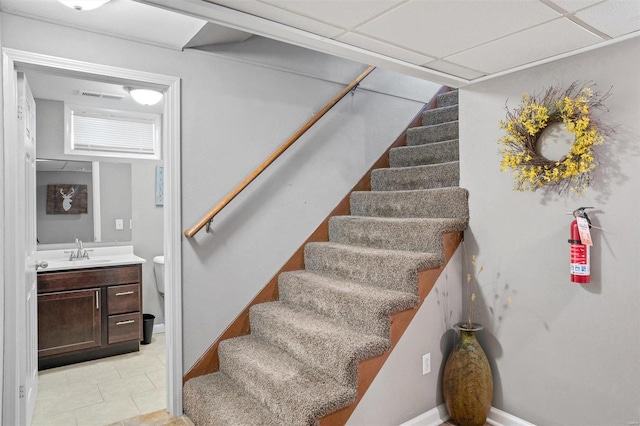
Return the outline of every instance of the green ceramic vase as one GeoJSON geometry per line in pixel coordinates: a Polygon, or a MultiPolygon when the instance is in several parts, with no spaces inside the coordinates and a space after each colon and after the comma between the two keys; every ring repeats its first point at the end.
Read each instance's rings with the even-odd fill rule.
{"type": "Polygon", "coordinates": [[[483,426],[485,422],[492,404],[493,396],[493,383],[491,369],[485,353],[476,338],[476,332],[484,328],[478,324],[458,323],[453,327],[460,333],[460,337],[448,358],[444,368],[443,389],[445,403],[452,421],[461,426],[483,426]]]}

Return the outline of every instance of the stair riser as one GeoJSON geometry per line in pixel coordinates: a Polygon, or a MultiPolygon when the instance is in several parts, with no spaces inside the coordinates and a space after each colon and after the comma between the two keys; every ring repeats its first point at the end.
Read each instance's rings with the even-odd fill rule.
{"type": "Polygon", "coordinates": [[[384,338],[389,338],[389,314],[412,308],[418,304],[418,298],[414,295],[403,293],[397,293],[384,299],[374,298],[370,290],[365,295],[349,290],[349,285],[341,285],[331,286],[324,284],[322,280],[307,279],[304,274],[293,273],[283,273],[279,277],[279,290],[280,300],[286,303],[306,309],[331,318],[337,323],[350,327],[364,333],[372,334],[384,338]]]}
{"type": "Polygon", "coordinates": [[[243,391],[229,378],[221,372],[217,372],[192,379],[186,382],[183,388],[183,402],[185,414],[197,425],[235,426],[240,425],[281,426],[282,422],[261,404],[243,391]]]}
{"type": "Polygon", "coordinates": [[[381,192],[353,192],[350,198],[350,204],[351,214],[357,216],[382,217],[397,217],[456,218],[468,221],[469,213],[467,202],[468,194],[467,190],[456,188],[448,188],[439,190],[425,191],[381,192]]]}
{"type": "Polygon", "coordinates": [[[452,91],[438,95],[437,98],[436,104],[438,108],[446,107],[458,104],[459,100],[459,93],[456,89],[452,91]]]}
{"type": "Polygon", "coordinates": [[[402,291],[417,294],[418,277],[417,271],[440,266],[441,262],[441,255],[425,257],[424,261],[419,263],[402,257],[378,256],[368,256],[354,255],[348,252],[336,250],[327,250],[315,245],[310,244],[305,247],[305,268],[310,271],[327,276],[356,281],[362,283],[392,290],[402,291]]]}
{"type": "Polygon", "coordinates": [[[458,162],[447,163],[434,165],[403,168],[379,169],[374,170],[371,175],[371,186],[373,191],[396,191],[455,187],[459,185],[459,167],[458,162]]]}
{"type": "Polygon", "coordinates": [[[406,222],[399,224],[382,221],[362,221],[346,216],[338,216],[331,219],[329,223],[329,240],[337,243],[394,250],[400,250],[441,253],[443,249],[443,227],[437,223],[426,223],[406,222]]]}
{"type": "Polygon", "coordinates": [[[407,129],[407,145],[412,146],[444,141],[458,139],[459,135],[458,125],[458,121],[454,121],[450,122],[428,126],[418,127],[407,129]]]}
{"type": "MultiPolygon", "coordinates": [[[[356,398],[356,391],[348,388],[341,388],[341,394],[326,395],[334,397],[330,400],[323,401],[321,405],[310,407],[300,407],[295,395],[283,398],[283,393],[291,392],[291,388],[288,383],[311,381],[321,377],[300,372],[297,361],[284,365],[280,364],[277,370],[271,367],[275,356],[271,353],[237,344],[234,340],[244,337],[224,341],[219,345],[220,371],[227,375],[242,389],[267,407],[272,412],[283,420],[283,424],[310,425],[316,424],[314,420],[347,405],[356,398]]],[[[304,387],[299,389],[304,392],[304,387]]]]}
{"type": "Polygon", "coordinates": [[[227,375],[239,385],[243,390],[263,404],[276,415],[289,421],[293,421],[300,422],[287,406],[280,406],[273,398],[270,391],[271,387],[270,378],[259,374],[246,359],[238,358],[232,353],[226,351],[225,346],[221,344],[219,347],[220,365],[220,371],[227,375]]]}
{"type": "Polygon", "coordinates": [[[287,303],[307,309],[332,318],[337,322],[361,331],[379,336],[385,338],[389,338],[389,321],[388,317],[380,317],[368,310],[359,310],[352,300],[347,301],[341,304],[336,303],[331,306],[321,303],[317,298],[325,295],[319,295],[315,288],[296,281],[284,281],[280,280],[279,288],[280,300],[287,303]]]}
{"type": "Polygon", "coordinates": [[[422,116],[422,125],[426,126],[448,122],[453,121],[457,121],[459,117],[457,105],[447,107],[437,108],[425,111],[422,116]]]}
{"type": "Polygon", "coordinates": [[[356,335],[350,330],[353,335],[349,339],[342,336],[338,326],[327,327],[322,325],[310,327],[303,327],[303,318],[292,322],[286,315],[292,309],[280,302],[274,302],[275,309],[263,309],[266,305],[251,310],[250,321],[252,333],[285,351],[298,360],[332,378],[342,385],[355,388],[357,384],[358,364],[359,360],[379,355],[389,348],[389,341],[372,335],[356,335]]]}
{"type": "Polygon", "coordinates": [[[423,145],[399,147],[391,149],[389,153],[389,157],[390,167],[407,167],[443,163],[457,161],[459,160],[459,144],[457,139],[451,141],[437,142],[423,145]]]}

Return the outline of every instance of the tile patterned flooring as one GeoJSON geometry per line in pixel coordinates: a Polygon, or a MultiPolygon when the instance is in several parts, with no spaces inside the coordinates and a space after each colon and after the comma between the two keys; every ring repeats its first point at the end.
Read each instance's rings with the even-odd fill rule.
{"type": "Polygon", "coordinates": [[[138,416],[111,424],[110,426],[188,426],[196,426],[187,416],[173,417],[165,410],[161,410],[151,413],[138,416]]]}
{"type": "Polygon", "coordinates": [[[42,371],[38,375],[38,391],[33,426],[100,426],[107,425],[144,414],[166,409],[165,390],[165,374],[166,368],[165,334],[154,334],[150,344],[139,346],[141,351],[42,371]]]}

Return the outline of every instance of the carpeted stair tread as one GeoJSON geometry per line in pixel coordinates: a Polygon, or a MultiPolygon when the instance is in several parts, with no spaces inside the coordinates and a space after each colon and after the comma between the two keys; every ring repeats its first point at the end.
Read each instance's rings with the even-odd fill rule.
{"type": "Polygon", "coordinates": [[[245,391],[266,406],[287,425],[314,425],[318,419],[329,413],[339,410],[355,401],[357,394],[356,389],[339,385],[335,380],[321,374],[292,357],[282,350],[253,335],[247,335],[222,341],[219,346],[220,370],[231,378],[245,391]]]}
{"type": "Polygon", "coordinates": [[[183,402],[185,414],[198,426],[282,426],[283,422],[263,405],[241,389],[224,373],[218,372],[197,377],[186,382],[183,388],[183,402]]]}
{"type": "Polygon", "coordinates": [[[459,138],[458,121],[453,121],[433,125],[416,127],[407,129],[406,134],[406,142],[408,146],[413,146],[456,139],[459,138]]]}
{"type": "Polygon", "coordinates": [[[393,168],[383,168],[373,170],[371,174],[371,191],[387,191],[410,190],[452,187],[459,185],[459,161],[445,163],[417,166],[393,168]]]}
{"type": "Polygon", "coordinates": [[[352,280],[384,288],[417,294],[418,282],[418,271],[442,266],[442,255],[438,253],[429,253],[381,249],[353,246],[328,242],[307,243],[304,249],[305,269],[326,276],[352,280]]]}
{"type": "Polygon", "coordinates": [[[334,322],[328,317],[322,316],[312,311],[275,301],[254,305],[250,311],[250,321],[252,333],[285,351],[296,359],[332,378],[342,385],[357,388],[358,362],[381,354],[390,348],[390,340],[371,334],[367,334],[334,322]]]}
{"type": "Polygon", "coordinates": [[[403,146],[391,149],[389,153],[389,157],[390,167],[403,167],[433,164],[455,161],[459,161],[459,141],[456,139],[445,141],[413,146],[403,146]]]}
{"type": "Polygon", "coordinates": [[[353,192],[350,198],[350,204],[351,214],[357,216],[386,217],[404,218],[411,217],[452,218],[462,219],[467,223],[469,217],[468,202],[468,190],[457,187],[431,189],[407,191],[361,191],[353,192]]]}
{"type": "Polygon", "coordinates": [[[459,94],[458,90],[452,90],[443,94],[439,94],[436,98],[436,104],[437,108],[448,107],[448,106],[457,105],[459,102],[459,94]]]}
{"type": "Polygon", "coordinates": [[[417,295],[411,293],[389,290],[352,281],[329,277],[304,270],[298,271],[285,272],[279,276],[279,297],[282,302],[311,310],[331,318],[336,322],[347,325],[364,333],[374,334],[385,338],[389,338],[390,328],[389,315],[398,312],[415,307],[419,302],[417,295]]]}
{"type": "Polygon", "coordinates": [[[333,216],[329,222],[329,241],[337,243],[393,250],[400,250],[438,253],[443,252],[443,233],[447,232],[462,231],[466,228],[467,223],[464,219],[444,218],[399,218],[348,216],[333,216]]]}
{"type": "Polygon", "coordinates": [[[422,115],[422,126],[426,126],[436,124],[453,121],[457,121],[459,117],[458,110],[458,106],[456,103],[455,105],[440,107],[424,111],[422,115]]]}

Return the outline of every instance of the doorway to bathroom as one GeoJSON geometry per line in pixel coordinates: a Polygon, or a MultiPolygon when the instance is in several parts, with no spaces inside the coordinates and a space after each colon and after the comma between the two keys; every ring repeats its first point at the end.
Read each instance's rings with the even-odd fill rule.
{"type": "MultiPolygon", "coordinates": [[[[96,81],[127,86],[134,84],[152,86],[164,92],[164,102],[161,127],[163,160],[162,167],[163,183],[160,187],[163,197],[162,228],[164,232],[164,239],[152,257],[163,254],[165,259],[165,302],[166,348],[164,356],[166,360],[166,408],[173,415],[181,415],[182,366],[180,240],[180,136],[180,80],[173,77],[58,58],[10,49],[3,49],[4,131],[4,146],[9,148],[16,140],[18,105],[16,97],[11,95],[17,90],[17,71],[37,71],[71,78],[92,79],[96,81]]],[[[3,356],[4,369],[3,374],[4,381],[1,394],[3,402],[2,418],[4,424],[23,424],[28,417],[27,408],[20,397],[25,391],[25,378],[29,375],[19,359],[17,348],[24,345],[15,330],[27,327],[32,334],[36,325],[29,321],[25,313],[23,296],[16,291],[17,282],[8,283],[7,276],[19,281],[24,274],[24,253],[9,253],[6,247],[21,247],[14,243],[24,231],[30,215],[35,215],[35,211],[26,211],[23,206],[17,204],[4,211],[3,224],[5,229],[13,229],[2,236],[3,256],[1,263],[6,272],[1,282],[4,292],[5,323],[0,330],[4,341],[3,356]]],[[[3,186],[5,200],[19,200],[20,187],[26,185],[20,176],[5,175],[3,186]]],[[[18,160],[11,149],[5,149],[3,161],[4,170],[9,170],[18,160]]],[[[154,269],[150,258],[148,267],[154,269]]],[[[158,185],[153,182],[151,192],[158,185]]]]}

